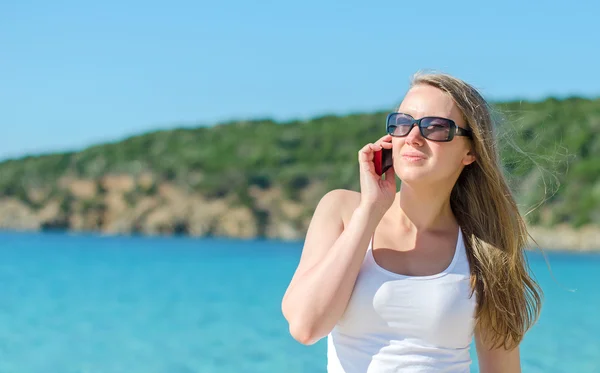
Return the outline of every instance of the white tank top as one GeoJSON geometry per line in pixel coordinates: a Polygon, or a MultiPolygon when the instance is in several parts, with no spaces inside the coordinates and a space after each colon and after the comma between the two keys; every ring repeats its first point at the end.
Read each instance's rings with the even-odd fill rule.
{"type": "Polygon", "coordinates": [[[412,373],[469,373],[471,361],[469,349],[472,342],[476,301],[475,296],[470,297],[470,269],[460,228],[454,257],[447,269],[435,275],[427,276],[406,276],[387,271],[376,263],[373,256],[371,240],[346,311],[327,338],[327,373],[389,373],[393,372],[412,373]]]}

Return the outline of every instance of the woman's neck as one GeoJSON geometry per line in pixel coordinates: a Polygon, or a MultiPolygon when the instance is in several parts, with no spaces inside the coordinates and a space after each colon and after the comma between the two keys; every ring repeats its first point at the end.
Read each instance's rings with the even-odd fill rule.
{"type": "Polygon", "coordinates": [[[452,211],[450,203],[450,196],[451,190],[438,185],[424,187],[420,185],[416,188],[406,183],[401,183],[400,192],[397,193],[394,205],[397,206],[400,224],[410,230],[423,231],[436,231],[443,230],[457,225],[456,220],[452,211]]]}

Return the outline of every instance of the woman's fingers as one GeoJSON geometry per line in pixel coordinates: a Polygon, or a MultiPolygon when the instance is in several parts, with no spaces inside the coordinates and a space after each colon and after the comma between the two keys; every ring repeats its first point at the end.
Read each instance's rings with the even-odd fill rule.
{"type": "Polygon", "coordinates": [[[372,151],[378,151],[382,149],[382,146],[379,144],[369,144],[372,151]]]}
{"type": "Polygon", "coordinates": [[[370,143],[364,146],[359,152],[359,160],[364,161],[372,160],[373,158],[373,154],[374,152],[382,149],[381,145],[370,143]]]}
{"type": "Polygon", "coordinates": [[[383,148],[377,144],[369,143],[364,146],[359,152],[358,157],[359,163],[361,168],[364,172],[373,173],[375,172],[375,168],[373,160],[374,160],[374,155],[376,151],[379,151],[383,148]]]}
{"type": "Polygon", "coordinates": [[[376,141],[375,144],[377,144],[383,147],[384,148],[388,149],[392,148],[392,142],[391,144],[392,136],[388,134],[387,134],[376,141]]]}
{"type": "Polygon", "coordinates": [[[392,136],[388,134],[384,136],[379,139],[374,143],[369,143],[365,145],[359,150],[358,154],[358,158],[359,162],[364,165],[365,170],[370,170],[373,166],[374,153],[383,149],[392,149],[392,144],[391,142],[392,136]]]}

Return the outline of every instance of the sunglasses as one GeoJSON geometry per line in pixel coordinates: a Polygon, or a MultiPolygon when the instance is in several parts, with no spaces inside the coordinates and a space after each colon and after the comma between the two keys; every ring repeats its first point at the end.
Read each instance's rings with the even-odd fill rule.
{"type": "Polygon", "coordinates": [[[432,141],[441,142],[449,142],[456,136],[464,136],[471,137],[471,130],[457,126],[453,120],[440,117],[424,117],[419,119],[415,119],[410,115],[402,113],[391,113],[387,115],[386,126],[387,133],[395,137],[406,137],[415,125],[419,128],[420,134],[425,138],[432,141]]]}

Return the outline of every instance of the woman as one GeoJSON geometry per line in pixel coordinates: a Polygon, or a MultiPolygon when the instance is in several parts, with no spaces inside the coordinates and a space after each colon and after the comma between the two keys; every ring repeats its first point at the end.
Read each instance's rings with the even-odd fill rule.
{"type": "Polygon", "coordinates": [[[439,372],[469,372],[471,362],[469,348],[474,338],[481,373],[520,373],[519,343],[540,314],[541,290],[529,275],[524,250],[528,240],[526,227],[503,175],[496,145],[490,107],[474,88],[460,80],[445,74],[417,74],[397,111],[387,117],[388,134],[373,143],[365,145],[358,153],[360,172],[360,192],[333,190],[324,195],[318,204],[308,229],[300,262],[282,301],[282,310],[294,338],[307,346],[327,336],[328,373],[439,372]],[[382,178],[375,173],[373,160],[375,151],[392,148],[393,165],[382,178]],[[400,191],[396,189],[395,174],[401,181],[400,191]]]}

